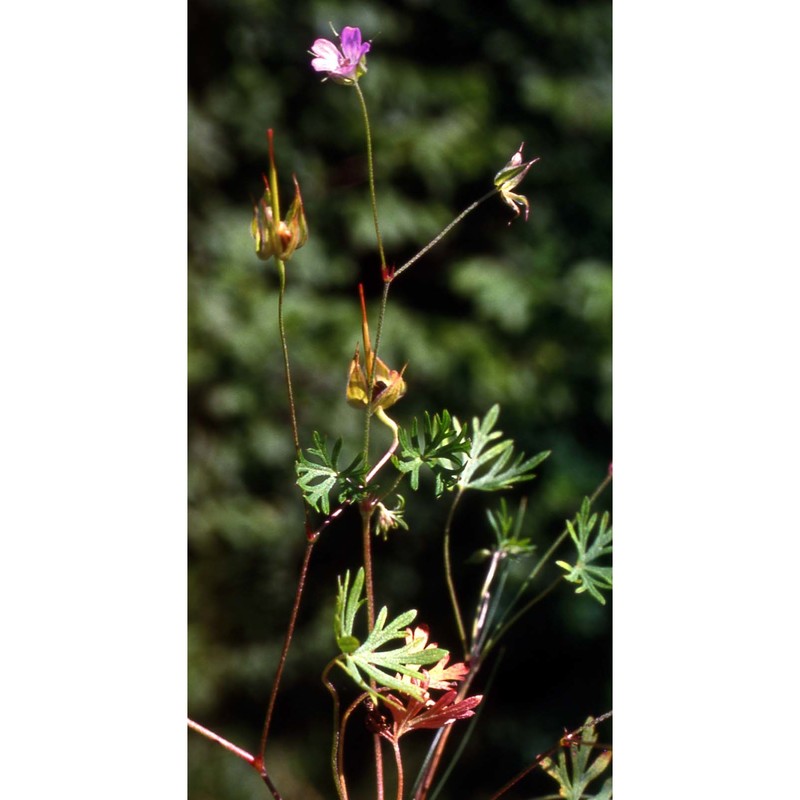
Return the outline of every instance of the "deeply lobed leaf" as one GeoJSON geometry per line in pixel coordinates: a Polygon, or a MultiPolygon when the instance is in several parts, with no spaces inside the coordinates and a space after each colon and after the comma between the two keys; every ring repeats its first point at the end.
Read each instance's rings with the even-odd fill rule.
{"type": "Polygon", "coordinates": [[[462,490],[473,489],[484,491],[498,491],[507,489],[518,483],[534,479],[535,475],[532,470],[550,455],[550,451],[544,451],[527,459],[520,452],[514,460],[513,440],[509,439],[500,441],[490,447],[488,446],[502,436],[502,432],[493,430],[499,415],[500,407],[495,403],[482,420],[474,418],[472,423],[473,433],[468,457],[457,484],[462,490]]]}
{"type": "Polygon", "coordinates": [[[403,612],[387,623],[388,611],[385,606],[380,609],[374,625],[362,643],[354,634],[357,612],[367,601],[362,595],[364,584],[364,572],[363,567],[358,570],[351,586],[349,570],[339,581],[334,626],[335,637],[341,653],[336,662],[355,682],[361,689],[370,693],[376,703],[378,699],[377,691],[368,685],[365,678],[374,680],[379,688],[391,689],[420,699],[424,699],[424,693],[419,687],[399,676],[419,677],[421,666],[436,663],[448,655],[448,651],[438,647],[427,647],[421,650],[413,640],[393,649],[378,650],[393,640],[406,638],[408,627],[418,614],[414,609],[403,612]]]}
{"type": "Polygon", "coordinates": [[[338,460],[342,446],[342,439],[338,438],[329,454],[327,447],[327,441],[317,432],[313,432],[314,446],[306,451],[316,459],[312,460],[301,453],[295,467],[297,482],[306,501],[316,510],[326,514],[330,514],[330,494],[336,491],[339,502],[360,500],[367,495],[367,487],[363,486],[366,472],[362,465],[363,455],[357,455],[349,465],[342,469],[338,469],[338,460]]]}
{"type": "Polygon", "coordinates": [[[564,561],[556,561],[557,565],[566,571],[565,580],[579,585],[575,593],[587,592],[601,604],[606,602],[601,592],[612,588],[612,567],[605,565],[598,565],[593,562],[612,553],[612,529],[609,525],[609,512],[604,512],[600,520],[600,526],[594,540],[590,542],[591,534],[597,523],[597,513],[590,513],[589,499],[585,498],[573,524],[570,520],[566,523],[568,532],[577,549],[577,558],[574,565],[564,561]]]}
{"type": "Polygon", "coordinates": [[[408,429],[400,429],[398,433],[400,446],[399,453],[393,460],[394,465],[400,472],[409,474],[410,485],[415,491],[419,489],[420,470],[424,465],[433,472],[435,479],[435,493],[437,497],[456,484],[466,459],[470,444],[466,433],[455,418],[451,417],[446,409],[439,414],[435,414],[432,418],[426,411],[423,420],[423,429],[420,433],[418,420],[415,418],[408,429]]]}

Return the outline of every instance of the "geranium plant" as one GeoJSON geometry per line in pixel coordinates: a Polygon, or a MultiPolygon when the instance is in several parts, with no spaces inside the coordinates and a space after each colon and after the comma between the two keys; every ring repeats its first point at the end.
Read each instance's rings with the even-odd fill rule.
{"type": "MultiPolygon", "coordinates": [[[[281,210],[273,130],[268,131],[268,166],[262,198],[255,204],[251,228],[257,258],[275,266],[279,279],[276,334],[282,350],[290,437],[294,447],[297,502],[303,504],[305,552],[294,591],[294,601],[274,675],[260,739],[254,753],[206,728],[200,721],[190,720],[189,727],[256,769],[274,800],[303,800],[285,793],[272,774],[267,747],[288,655],[296,640],[297,620],[313,570],[310,557],[320,539],[355,518],[342,512],[357,508],[360,525],[360,549],[348,554],[351,565],[330,588],[331,654],[318,670],[332,704],[320,716],[334,719],[330,761],[333,788],[341,800],[351,797],[346,766],[350,725],[364,724],[373,736],[373,750],[362,768],[374,771],[374,796],[380,800],[388,793],[383,750],[390,750],[394,763],[393,793],[397,800],[434,798],[442,787],[444,752],[458,752],[452,740],[472,734],[481,709],[491,704],[491,686],[484,675],[501,642],[510,642],[515,622],[558,585],[572,584],[602,605],[611,586],[611,530],[607,511],[600,517],[592,508],[612,478],[609,470],[590,497],[576,498],[576,512],[539,558],[524,528],[525,501],[514,512],[505,499],[488,508],[488,522],[495,541],[475,554],[484,569],[479,596],[472,603],[459,596],[451,550],[463,499],[468,493],[487,497],[528,485],[550,454],[548,448],[527,456],[499,428],[502,398],[475,418],[462,421],[443,407],[418,418],[403,417],[396,404],[416,388],[404,365],[390,366],[379,356],[392,286],[484,202],[496,197],[513,210],[511,221],[527,221],[532,210],[528,197],[516,191],[540,158],[525,160],[521,143],[493,179],[487,175],[487,192],[462,211],[416,254],[398,266],[390,266],[385,254],[374,175],[372,135],[362,83],[367,75],[367,54],[376,55],[358,27],[345,26],[335,42],[319,37],[310,47],[312,69],[351,91],[364,119],[371,205],[381,291],[373,337],[370,333],[366,292],[360,283],[352,292],[360,317],[360,341],[349,364],[336,365],[343,389],[328,402],[349,404],[364,419],[355,456],[340,464],[344,438],[331,431],[316,431],[304,442],[292,376],[291,344],[283,315],[289,281],[287,265],[313,236],[313,219],[308,220],[298,180],[293,175],[294,197],[284,217],[281,210]],[[424,609],[379,608],[374,561],[382,556],[375,543],[406,526],[404,493],[424,491],[428,485],[423,476],[430,476],[435,497],[449,506],[440,541],[431,544],[432,556],[440,559],[459,654],[432,642],[424,609]],[[431,736],[426,757],[417,765],[415,781],[408,780],[403,747],[410,734],[431,736]],[[565,573],[543,590],[538,580],[563,545],[573,543],[577,551],[555,562],[565,573]],[[380,456],[371,456],[372,419],[383,423],[380,456]],[[508,581],[512,571],[522,580],[508,581]]],[[[562,738],[560,745],[571,752],[571,773],[564,758],[538,757],[531,762],[559,781],[561,795],[580,800],[588,784],[608,767],[609,749],[589,766],[588,750],[597,741],[591,716],[582,728],[562,738]]],[[[607,781],[597,797],[610,798],[612,789],[607,781]]],[[[514,782],[498,789],[497,798],[512,788],[514,782]]]]}

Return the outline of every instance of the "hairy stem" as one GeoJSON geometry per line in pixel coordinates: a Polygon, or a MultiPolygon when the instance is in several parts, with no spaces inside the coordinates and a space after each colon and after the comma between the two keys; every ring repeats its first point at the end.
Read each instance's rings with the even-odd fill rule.
{"type": "Polygon", "coordinates": [[[376,767],[376,796],[377,800],[384,800],[384,787],[383,764],[381,745],[381,738],[379,734],[373,734],[373,745],[376,767]]]}
{"type": "Polygon", "coordinates": [[[375,608],[371,545],[371,525],[370,525],[373,509],[372,505],[367,501],[360,505],[362,525],[362,536],[363,556],[365,576],[365,591],[367,602],[368,625],[370,630],[374,627],[375,621],[375,608]]]}
{"type": "Polygon", "coordinates": [[[333,740],[331,754],[331,766],[339,800],[348,800],[342,753],[343,749],[343,739],[344,733],[343,728],[344,722],[340,722],[340,703],[338,693],[328,677],[330,671],[337,662],[334,658],[326,667],[322,675],[322,681],[333,698],[334,724],[333,740]]]}
{"type": "Polygon", "coordinates": [[[293,637],[304,588],[306,584],[310,560],[316,539],[307,541],[290,618],[271,691],[261,737],[259,751],[259,761],[263,763],[269,731],[282,675],[293,637]]]}
{"type": "Polygon", "coordinates": [[[459,488],[449,511],[444,530],[443,545],[445,576],[449,595],[453,609],[460,639],[465,658],[469,658],[469,650],[466,632],[457,597],[453,576],[450,554],[450,533],[456,509],[463,494],[463,488],[459,488]]]}
{"type": "Polygon", "coordinates": [[[233,744],[219,735],[192,720],[188,717],[187,722],[189,728],[217,743],[237,756],[252,766],[255,761],[255,757],[241,748],[233,744]]]}
{"type": "Polygon", "coordinates": [[[392,738],[390,740],[394,753],[397,770],[397,791],[396,796],[397,800],[403,800],[404,782],[404,775],[401,755],[399,745],[396,739],[392,738]]]}
{"type": "MultiPolygon", "coordinates": [[[[362,524],[362,537],[365,578],[365,590],[367,602],[368,621],[369,629],[373,630],[375,623],[375,610],[374,587],[372,564],[371,529],[371,519],[374,507],[371,503],[365,502],[360,505],[362,524]]],[[[374,734],[373,741],[376,771],[377,795],[377,800],[383,800],[384,796],[383,763],[379,734],[374,734]]],[[[372,689],[376,690],[376,682],[372,678],[370,685],[372,689]]]]}
{"type": "Polygon", "coordinates": [[[286,273],[284,261],[276,257],[279,273],[278,322],[280,339],[282,351],[290,417],[290,422],[294,446],[298,457],[301,453],[299,434],[290,367],[287,336],[286,335],[283,309],[286,284],[286,273]]]}
{"type": "Polygon", "coordinates": [[[273,796],[274,800],[282,800],[282,796],[272,782],[261,759],[253,756],[246,751],[233,744],[219,735],[188,718],[188,727],[204,736],[210,740],[217,743],[243,760],[256,770],[273,796]]]}
{"type": "MultiPolygon", "coordinates": [[[[304,589],[312,550],[318,534],[312,534],[310,527],[308,506],[303,502],[307,543],[289,622],[270,695],[259,747],[258,762],[263,764],[267,740],[284,667],[293,636],[300,605],[304,589]]],[[[289,354],[284,315],[284,302],[286,286],[286,270],[284,261],[275,255],[279,275],[278,324],[282,354],[292,437],[297,457],[301,455],[298,423],[291,374],[289,354]]],[[[277,176],[274,157],[272,129],[268,133],[270,160],[271,205],[274,220],[280,220],[280,214],[277,176]]]]}
{"type": "Polygon", "coordinates": [[[492,555],[488,569],[480,592],[478,606],[473,623],[470,651],[470,662],[481,654],[481,648],[489,622],[489,609],[493,596],[491,590],[492,584],[497,573],[498,566],[505,556],[505,551],[497,550],[492,555]]]}
{"type": "Polygon", "coordinates": [[[435,237],[414,256],[393,272],[393,278],[397,277],[404,272],[437,244],[457,225],[470,213],[485,201],[496,193],[496,188],[488,192],[483,196],[471,204],[454,219],[435,237]]]}
{"type": "Polygon", "coordinates": [[[373,151],[372,144],[371,130],[366,102],[359,84],[356,81],[355,86],[360,104],[365,127],[366,136],[368,167],[368,175],[372,212],[382,270],[386,270],[386,262],[379,223],[376,192],[375,185],[373,151]]]}

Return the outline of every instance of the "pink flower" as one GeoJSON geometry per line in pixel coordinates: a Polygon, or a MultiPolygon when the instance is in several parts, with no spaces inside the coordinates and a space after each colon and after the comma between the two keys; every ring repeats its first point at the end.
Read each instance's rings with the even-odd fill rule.
{"type": "Polygon", "coordinates": [[[310,52],[314,57],[311,62],[312,68],[319,72],[326,72],[327,76],[338,82],[347,84],[354,83],[363,74],[367,71],[365,56],[371,47],[370,42],[362,42],[360,29],[355,27],[345,27],[340,36],[341,50],[332,42],[326,39],[317,39],[313,44],[310,52]]]}

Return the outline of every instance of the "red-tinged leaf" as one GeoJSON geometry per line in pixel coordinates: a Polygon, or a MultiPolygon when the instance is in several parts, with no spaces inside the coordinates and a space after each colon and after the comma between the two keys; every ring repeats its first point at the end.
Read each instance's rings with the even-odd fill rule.
{"type": "Polygon", "coordinates": [[[452,702],[456,695],[455,690],[449,690],[424,712],[416,716],[407,723],[408,729],[437,729],[456,720],[471,717],[474,713],[473,709],[481,702],[483,695],[476,695],[454,704],[452,702]]]}
{"type": "Polygon", "coordinates": [[[428,682],[427,688],[432,689],[448,689],[452,688],[453,683],[464,679],[468,673],[469,669],[466,664],[460,662],[449,666],[445,666],[449,660],[449,654],[430,669],[425,671],[428,682]]]}

